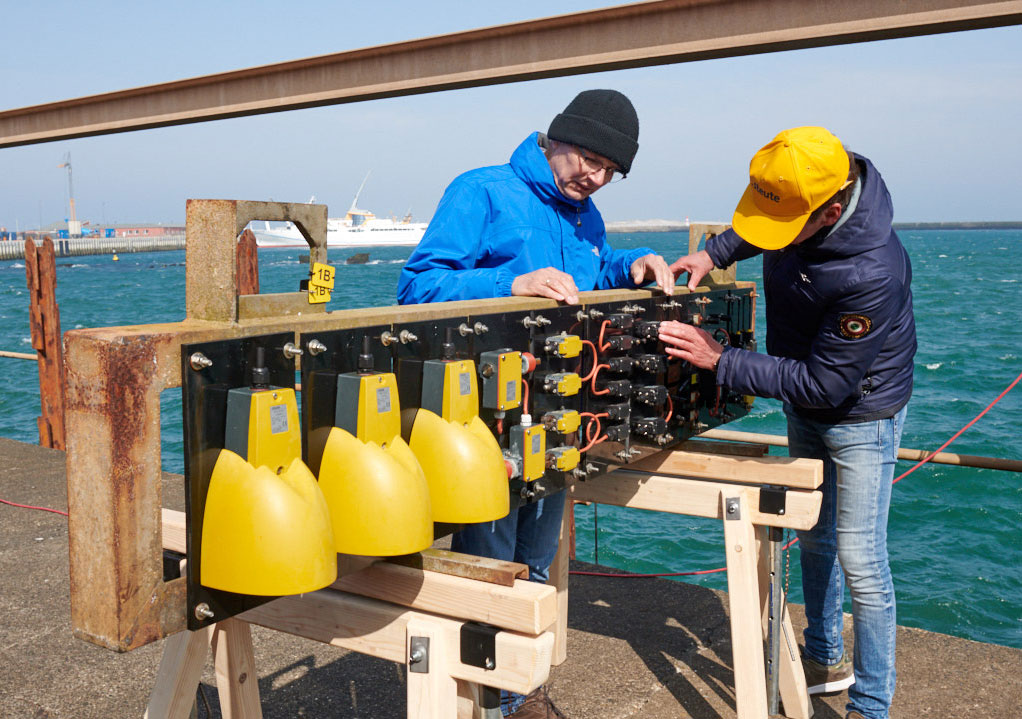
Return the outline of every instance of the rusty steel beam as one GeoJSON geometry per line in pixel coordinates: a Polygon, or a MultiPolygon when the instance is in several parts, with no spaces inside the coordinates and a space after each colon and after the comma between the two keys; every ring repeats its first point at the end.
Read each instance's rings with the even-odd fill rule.
{"type": "Polygon", "coordinates": [[[64,376],[59,307],[56,298],[56,272],[54,244],[47,235],[40,246],[31,239],[25,241],[25,264],[28,288],[30,296],[30,330],[32,346],[37,352],[40,394],[41,416],[37,418],[40,446],[64,450],[65,446],[64,405],[64,376]]]}
{"type": "Polygon", "coordinates": [[[0,147],[12,146],[389,97],[610,70],[1009,25],[1022,24],[1022,0],[987,2],[975,0],[845,0],[841,2],[811,2],[804,0],[655,0],[366,48],[4,111],[0,113],[0,147]]]}

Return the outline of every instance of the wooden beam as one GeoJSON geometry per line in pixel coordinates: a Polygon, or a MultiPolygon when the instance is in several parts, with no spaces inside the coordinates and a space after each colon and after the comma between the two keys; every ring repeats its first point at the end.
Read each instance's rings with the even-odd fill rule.
{"type": "MultiPolygon", "coordinates": [[[[386,560],[380,560],[351,572],[344,572],[331,588],[422,611],[455,617],[462,620],[482,622],[510,630],[538,635],[553,624],[557,617],[557,592],[553,586],[518,580],[511,587],[394,564],[386,560]]],[[[185,549],[185,516],[183,512],[163,508],[163,548],[183,553],[185,549]]]]}
{"type": "Polygon", "coordinates": [[[815,489],[823,483],[822,464],[820,460],[765,456],[761,457],[744,457],[715,455],[675,450],[661,452],[629,464],[624,469],[660,474],[667,474],[732,482],[773,485],[804,489],[815,489]]]}
{"type": "Polygon", "coordinates": [[[645,473],[619,470],[581,481],[574,481],[568,484],[569,498],[585,501],[663,512],[722,519],[718,495],[726,489],[730,496],[741,496],[746,500],[752,524],[798,529],[809,529],[816,524],[823,495],[818,491],[790,490],[786,491],[786,506],[784,515],[759,512],[760,487],[748,485],[726,484],[645,473]]]}
{"type": "Polygon", "coordinates": [[[144,715],[145,719],[188,719],[195,701],[195,694],[208,653],[211,635],[215,624],[195,632],[183,631],[168,638],[165,643],[154,688],[144,715]]]}
{"type": "MultiPolygon", "coordinates": [[[[437,626],[448,646],[460,646],[461,621],[424,614],[395,605],[330,589],[326,589],[305,595],[281,598],[247,611],[237,618],[263,626],[402,664],[406,663],[406,629],[412,620],[426,616],[437,626]]],[[[505,631],[495,635],[496,668],[491,670],[464,664],[457,655],[448,660],[447,672],[453,678],[522,693],[528,693],[542,684],[548,677],[554,638],[550,631],[534,636],[505,631]]]]}
{"type": "Polygon", "coordinates": [[[0,147],[12,146],[389,97],[603,71],[1007,25],[1022,23],[1022,2],[970,0],[853,0],[808,3],[801,0],[656,0],[534,20],[373,47],[26,107],[0,112],[0,147]]]}
{"type": "Polygon", "coordinates": [[[262,719],[261,705],[250,624],[233,618],[228,618],[215,624],[211,641],[222,719],[262,719]]]}
{"type": "Polygon", "coordinates": [[[377,599],[422,611],[490,624],[506,629],[531,634],[539,634],[553,624],[557,617],[557,593],[554,587],[527,581],[518,580],[510,587],[392,564],[385,561],[379,561],[371,566],[340,578],[332,585],[334,589],[377,599]]]}

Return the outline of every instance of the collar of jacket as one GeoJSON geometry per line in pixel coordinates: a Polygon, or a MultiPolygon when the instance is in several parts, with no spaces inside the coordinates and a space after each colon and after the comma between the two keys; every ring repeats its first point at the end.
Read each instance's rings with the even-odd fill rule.
{"type": "Polygon", "coordinates": [[[826,227],[797,247],[796,252],[807,260],[819,260],[835,257],[847,257],[870,251],[886,244],[889,238],[893,216],[893,203],[881,175],[868,159],[853,153],[853,157],[859,163],[861,188],[857,203],[853,209],[851,216],[833,231],[826,227]]]}
{"type": "Polygon", "coordinates": [[[556,202],[574,209],[585,210],[590,198],[583,201],[574,200],[563,195],[556,185],[550,165],[540,144],[540,132],[535,132],[530,135],[516,148],[510,159],[511,168],[520,179],[528,185],[533,192],[545,202],[556,202]]]}

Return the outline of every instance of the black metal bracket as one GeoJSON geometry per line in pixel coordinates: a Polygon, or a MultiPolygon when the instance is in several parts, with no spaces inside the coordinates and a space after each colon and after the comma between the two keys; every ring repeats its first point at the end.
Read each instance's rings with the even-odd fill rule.
{"type": "Polygon", "coordinates": [[[464,664],[490,670],[496,669],[495,652],[495,638],[500,629],[494,626],[475,622],[467,622],[461,626],[460,637],[460,660],[464,664]]]}
{"type": "Polygon", "coordinates": [[[781,486],[761,486],[759,494],[759,512],[765,514],[785,515],[786,510],[786,497],[787,487],[781,486]]]}

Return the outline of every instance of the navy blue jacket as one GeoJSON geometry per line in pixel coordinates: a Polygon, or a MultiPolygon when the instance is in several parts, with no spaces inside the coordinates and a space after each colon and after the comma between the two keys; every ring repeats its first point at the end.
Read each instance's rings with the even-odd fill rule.
{"type": "Polygon", "coordinates": [[[720,358],[716,381],[742,393],[779,399],[791,405],[798,414],[812,420],[830,423],[863,422],[892,416],[908,402],[912,387],[916,339],[911,290],[910,259],[892,228],[893,208],[890,195],[877,169],[865,158],[855,155],[861,169],[859,198],[851,213],[837,228],[826,227],[803,243],[774,251],[760,251],[730,230],[708,241],[706,249],[718,268],[762,252],[767,324],[767,355],[740,349],[728,349],[720,358]]]}
{"type": "Polygon", "coordinates": [[[423,238],[402,269],[398,285],[398,302],[405,304],[510,296],[512,283],[517,276],[550,266],[572,275],[579,291],[620,287],[635,288],[629,273],[633,261],[653,251],[647,248],[622,251],[613,249],[607,244],[604,221],[590,198],[580,202],[567,198],[557,189],[550,166],[539,144],[539,133],[533,133],[516,148],[508,164],[471,170],[457,177],[445,192],[423,238]]]}

